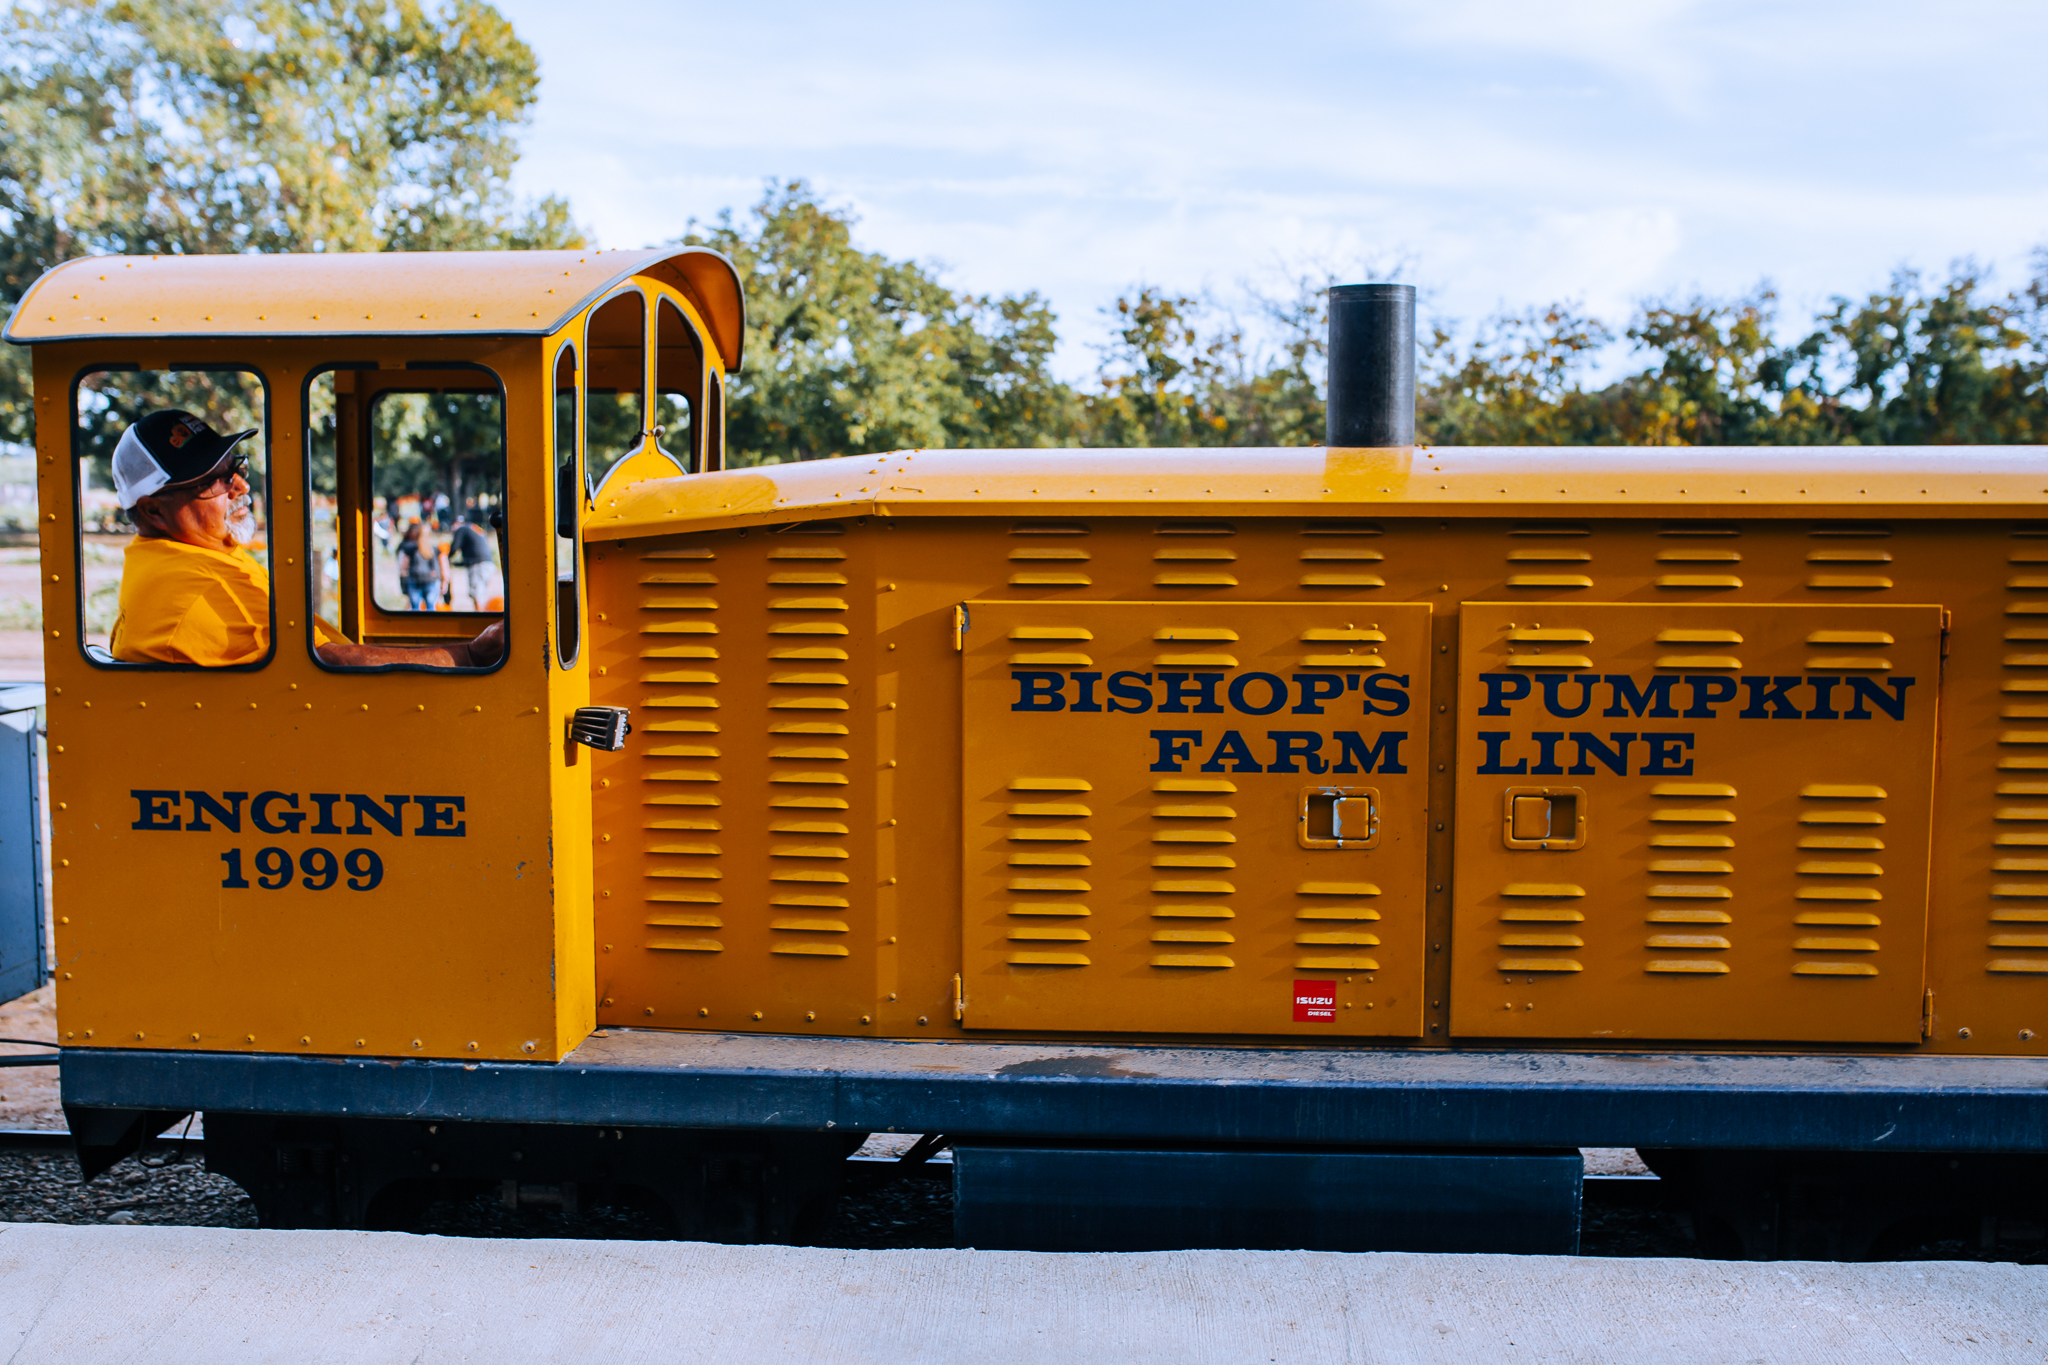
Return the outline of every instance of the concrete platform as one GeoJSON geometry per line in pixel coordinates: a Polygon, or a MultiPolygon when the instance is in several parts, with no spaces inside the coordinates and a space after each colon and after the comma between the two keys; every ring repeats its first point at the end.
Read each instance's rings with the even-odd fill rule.
{"type": "Polygon", "coordinates": [[[966,1251],[871,1252],[672,1243],[475,1240],[348,1232],[275,1232],[0,1224],[0,1356],[11,1362],[235,1362],[657,1362],[702,1361],[725,1365],[999,1365],[1016,1360],[1170,1365],[1595,1362],[1729,1363],[2012,1362],[2048,1359],[2048,1267],[1935,1263],[1864,1265],[1217,1251],[1062,1255],[966,1251]]]}

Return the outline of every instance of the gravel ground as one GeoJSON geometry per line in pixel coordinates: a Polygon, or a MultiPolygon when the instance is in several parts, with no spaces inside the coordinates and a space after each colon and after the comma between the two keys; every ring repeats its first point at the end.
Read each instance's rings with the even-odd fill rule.
{"type": "Polygon", "coordinates": [[[53,1222],[73,1224],[121,1223],[246,1228],[257,1226],[253,1204],[237,1185],[206,1172],[196,1152],[167,1154],[161,1150],[126,1159],[94,1181],[82,1185],[74,1156],[63,1150],[0,1150],[0,1220],[15,1222],[53,1222]]]}
{"type": "MultiPolygon", "coordinates": [[[[76,1162],[66,1150],[0,1150],[0,1221],[179,1225],[242,1228],[256,1227],[253,1205],[235,1184],[204,1172],[195,1143],[185,1150],[158,1147],[125,1160],[90,1184],[80,1184],[76,1162]]],[[[942,1248],[952,1246],[952,1193],[950,1180],[938,1173],[890,1179],[880,1172],[857,1172],[827,1219],[798,1240],[805,1245],[854,1249],[942,1248]]],[[[429,1203],[406,1222],[407,1231],[455,1236],[651,1240],[673,1236],[665,1210],[650,1202],[587,1208],[572,1216],[542,1208],[505,1209],[491,1190],[429,1203]]],[[[1700,1255],[1687,1215],[1660,1207],[1654,1184],[1589,1182],[1584,1213],[1581,1255],[1611,1257],[1686,1257],[1700,1255]]],[[[1896,1259],[2048,1263],[2048,1249],[2040,1240],[2003,1244],[1987,1251],[1970,1241],[1944,1240],[1909,1248],[1896,1259]]]]}
{"type": "MultiPolygon", "coordinates": [[[[167,1152],[160,1148],[126,1159],[90,1183],[81,1184],[76,1160],[65,1150],[0,1150],[0,1221],[174,1225],[249,1228],[257,1226],[253,1204],[236,1184],[206,1172],[196,1150],[167,1152]]],[[[406,1230],[441,1235],[520,1238],[661,1239],[674,1235],[665,1210],[652,1203],[625,1203],[585,1209],[572,1216],[544,1208],[505,1209],[494,1190],[429,1203],[408,1220],[406,1230]]],[[[827,1220],[802,1240],[807,1245],[861,1249],[950,1247],[952,1196],[948,1180],[910,1177],[885,1183],[858,1174],[827,1220]]]]}

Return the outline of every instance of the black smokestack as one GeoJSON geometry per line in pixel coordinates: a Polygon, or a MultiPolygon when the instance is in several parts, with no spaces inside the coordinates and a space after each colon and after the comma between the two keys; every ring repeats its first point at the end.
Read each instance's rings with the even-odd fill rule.
{"type": "Polygon", "coordinates": [[[1414,445],[1416,376],[1415,345],[1415,287],[1410,285],[1369,283],[1331,287],[1329,307],[1327,441],[1331,447],[1393,447],[1414,445]]]}

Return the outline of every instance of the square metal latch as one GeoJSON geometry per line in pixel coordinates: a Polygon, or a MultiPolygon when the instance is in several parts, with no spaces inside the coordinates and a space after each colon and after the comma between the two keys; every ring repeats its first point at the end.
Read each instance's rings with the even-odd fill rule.
{"type": "Polygon", "coordinates": [[[1304,849],[1369,849],[1377,846],[1380,829],[1380,794],[1377,788],[1353,787],[1313,787],[1302,789],[1298,817],[1299,843],[1304,849]]]}
{"type": "Polygon", "coordinates": [[[1588,823],[1585,789],[1574,787],[1511,787],[1504,794],[1503,835],[1505,846],[1511,849],[1561,851],[1581,848],[1586,842],[1588,823]]]}

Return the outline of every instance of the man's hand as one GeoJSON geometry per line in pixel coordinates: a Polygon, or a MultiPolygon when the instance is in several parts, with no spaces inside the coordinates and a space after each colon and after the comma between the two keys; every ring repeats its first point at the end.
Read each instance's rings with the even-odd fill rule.
{"type": "Polygon", "coordinates": [[[469,667],[490,667],[498,663],[505,653],[506,632],[503,619],[493,622],[481,631],[465,646],[469,656],[469,667]]]}

